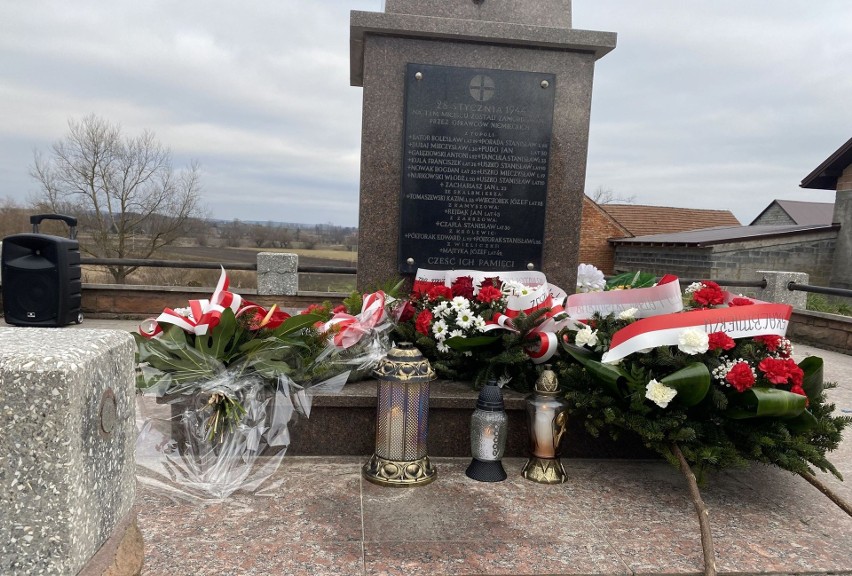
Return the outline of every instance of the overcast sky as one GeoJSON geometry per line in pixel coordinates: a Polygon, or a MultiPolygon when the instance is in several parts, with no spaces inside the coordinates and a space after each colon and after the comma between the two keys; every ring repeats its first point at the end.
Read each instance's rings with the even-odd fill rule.
{"type": "MultiPolygon", "coordinates": [[[[357,225],[361,89],[349,86],[349,10],[381,11],[382,0],[278,0],[273,2],[76,0],[72,2],[0,0],[0,197],[26,202],[37,189],[28,172],[36,149],[48,152],[50,144],[66,134],[68,120],[94,113],[120,125],[130,135],[149,129],[174,152],[176,166],[198,159],[203,169],[204,200],[213,217],[357,225]]],[[[618,32],[618,47],[596,64],[586,191],[604,187],[643,204],[729,209],[746,225],[774,198],[833,202],[832,191],[801,191],[799,182],[852,135],[852,3],[847,0],[573,0],[574,28],[618,32]]]]}

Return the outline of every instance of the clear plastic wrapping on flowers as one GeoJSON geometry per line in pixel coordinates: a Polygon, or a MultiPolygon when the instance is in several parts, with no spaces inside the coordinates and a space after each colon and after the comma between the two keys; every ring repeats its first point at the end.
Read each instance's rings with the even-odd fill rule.
{"type": "Polygon", "coordinates": [[[174,362],[180,362],[183,369],[173,372],[157,369],[144,362],[139,368],[140,392],[137,404],[137,439],[136,446],[137,476],[139,481],[176,496],[199,501],[223,499],[239,489],[257,495],[272,494],[280,483],[275,475],[290,443],[290,427],[298,418],[309,418],[313,396],[319,393],[339,392],[349,377],[349,370],[328,369],[310,383],[297,383],[289,374],[307,374],[311,366],[287,365],[273,359],[281,357],[285,344],[270,342],[257,348],[264,350],[235,365],[227,366],[209,355],[190,347],[158,343],[157,347],[165,357],[171,351],[175,352],[174,362]],[[195,379],[186,367],[195,364],[195,379]]]}
{"type": "Polygon", "coordinates": [[[387,323],[376,329],[372,329],[361,337],[357,342],[345,348],[338,347],[331,340],[309,368],[310,372],[321,378],[327,377],[331,374],[349,372],[348,381],[354,382],[370,378],[373,369],[377,366],[380,360],[386,356],[392,346],[390,336],[391,324],[387,323]]]}

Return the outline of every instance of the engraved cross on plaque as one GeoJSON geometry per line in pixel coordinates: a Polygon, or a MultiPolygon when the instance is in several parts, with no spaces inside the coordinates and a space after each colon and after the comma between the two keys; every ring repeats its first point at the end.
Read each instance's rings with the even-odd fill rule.
{"type": "Polygon", "coordinates": [[[490,100],[494,94],[494,83],[493,79],[486,75],[479,74],[473,77],[469,85],[471,97],[480,102],[484,102],[490,100]]]}

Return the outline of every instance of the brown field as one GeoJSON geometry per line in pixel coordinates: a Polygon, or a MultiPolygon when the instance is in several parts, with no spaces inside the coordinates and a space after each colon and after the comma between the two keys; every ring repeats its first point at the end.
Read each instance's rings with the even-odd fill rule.
{"type": "MultiPolygon", "coordinates": [[[[339,266],[354,267],[357,261],[357,252],[323,249],[312,250],[306,249],[286,249],[274,250],[245,248],[206,247],[196,246],[172,246],[163,250],[157,259],[168,260],[180,260],[196,262],[218,262],[224,264],[227,270],[227,263],[255,263],[258,251],[289,252],[299,254],[299,264],[310,266],[339,266]]],[[[215,286],[220,273],[215,270],[200,270],[169,268],[146,268],[139,269],[130,276],[128,283],[135,284],[165,286],[215,286]]],[[[344,274],[303,274],[299,278],[299,290],[304,291],[335,292],[350,292],[355,289],[355,276],[344,274]]],[[[256,274],[252,271],[229,270],[228,275],[232,289],[256,289],[256,274]]],[[[103,267],[91,266],[84,266],[83,281],[87,283],[112,283],[111,277],[103,267]]]]}

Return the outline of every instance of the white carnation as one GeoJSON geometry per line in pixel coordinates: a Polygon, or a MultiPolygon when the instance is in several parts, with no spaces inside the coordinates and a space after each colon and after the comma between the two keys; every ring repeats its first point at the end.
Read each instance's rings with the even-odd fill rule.
{"type": "Polygon", "coordinates": [[[645,397],[653,402],[662,408],[666,408],[671,401],[677,394],[676,390],[665,385],[653,379],[647,384],[645,397]]]}
{"type": "Polygon", "coordinates": [[[624,310],[618,314],[618,320],[628,320],[630,321],[635,320],[638,309],[636,308],[630,308],[625,310],[624,310]]]}
{"type": "Polygon", "coordinates": [[[681,333],[678,340],[678,349],[688,354],[693,355],[707,352],[709,345],[709,338],[707,333],[700,329],[688,329],[681,333]]]}
{"type": "Polygon", "coordinates": [[[592,347],[596,346],[598,344],[597,331],[593,330],[589,327],[587,327],[577,332],[576,341],[577,345],[581,346],[586,345],[592,347]]]}

